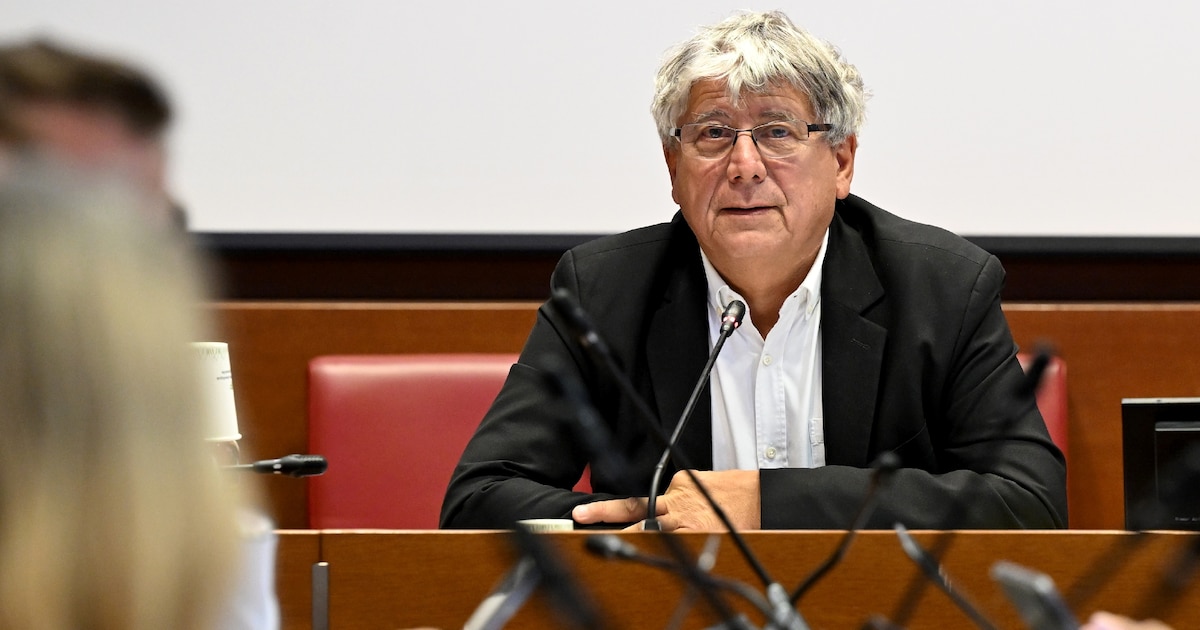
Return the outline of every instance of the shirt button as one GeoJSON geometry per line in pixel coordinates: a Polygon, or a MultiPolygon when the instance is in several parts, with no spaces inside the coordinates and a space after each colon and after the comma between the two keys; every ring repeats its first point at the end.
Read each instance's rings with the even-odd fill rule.
{"type": "Polygon", "coordinates": [[[769,355],[764,355],[763,359],[762,360],[763,364],[768,366],[772,364],[773,358],[769,355]]]}
{"type": "Polygon", "coordinates": [[[777,452],[774,447],[766,447],[765,454],[768,459],[773,460],[776,456],[777,452]]]}

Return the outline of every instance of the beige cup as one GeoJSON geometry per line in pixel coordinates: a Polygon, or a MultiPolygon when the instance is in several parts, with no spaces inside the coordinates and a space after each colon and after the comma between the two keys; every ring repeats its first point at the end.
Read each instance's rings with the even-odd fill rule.
{"type": "Polygon", "coordinates": [[[539,518],[537,519],[527,519],[516,521],[527,529],[533,532],[541,532],[570,531],[574,529],[574,521],[569,519],[539,518]]]}
{"type": "Polygon", "coordinates": [[[205,439],[212,442],[233,442],[241,439],[236,412],[228,345],[222,342],[195,342],[191,344],[201,380],[201,392],[205,422],[205,439]]]}

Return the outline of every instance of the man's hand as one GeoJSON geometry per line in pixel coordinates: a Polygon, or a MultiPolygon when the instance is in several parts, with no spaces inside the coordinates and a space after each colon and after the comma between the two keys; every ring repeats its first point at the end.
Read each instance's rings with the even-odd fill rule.
{"type": "MultiPolygon", "coordinates": [[[[759,475],[758,470],[730,470],[726,471],[694,471],[697,477],[739,530],[761,528],[760,508],[759,475]]],[[[674,475],[665,493],[656,502],[656,516],[662,531],[721,531],[725,528],[702,495],[685,472],[681,471],[674,475]]],[[[640,530],[646,514],[647,499],[643,497],[633,497],[625,499],[616,499],[577,506],[572,513],[573,519],[580,524],[637,522],[629,530],[640,530]]]]}

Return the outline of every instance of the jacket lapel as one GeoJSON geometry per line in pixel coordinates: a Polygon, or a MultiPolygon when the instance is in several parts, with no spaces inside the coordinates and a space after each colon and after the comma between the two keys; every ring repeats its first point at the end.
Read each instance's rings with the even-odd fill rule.
{"type": "MultiPolygon", "coordinates": [[[[667,265],[669,269],[664,276],[662,300],[656,309],[652,309],[647,339],[647,358],[649,377],[654,394],[654,402],[664,431],[669,435],[673,430],[707,359],[709,349],[707,307],[707,286],[697,244],[686,225],[677,214],[667,265]]],[[[700,469],[711,469],[711,403],[707,388],[697,404],[692,416],[680,437],[679,444],[690,464],[700,469]]]]}
{"type": "MultiPolygon", "coordinates": [[[[824,429],[827,464],[869,466],[870,441],[887,329],[864,317],[867,310],[885,297],[861,235],[836,213],[831,224],[822,285],[822,350],[824,429]]],[[[677,215],[668,271],[664,277],[662,301],[652,312],[647,338],[647,366],[655,403],[663,430],[670,434],[700,374],[709,350],[707,307],[707,287],[694,238],[677,215]]],[[[711,469],[711,399],[706,389],[680,439],[680,445],[693,465],[701,469],[711,469]]]]}
{"type": "Polygon", "coordinates": [[[832,221],[822,281],[822,355],[824,434],[827,464],[864,467],[869,465],[869,449],[887,329],[865,317],[866,310],[884,298],[884,293],[861,235],[844,221],[839,212],[832,221]]]}

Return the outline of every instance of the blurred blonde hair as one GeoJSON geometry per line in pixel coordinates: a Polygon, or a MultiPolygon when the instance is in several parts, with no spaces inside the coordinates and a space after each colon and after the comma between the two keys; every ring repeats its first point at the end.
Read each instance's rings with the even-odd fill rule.
{"type": "Polygon", "coordinates": [[[208,336],[198,305],[203,283],[189,249],[172,234],[152,229],[136,216],[136,200],[115,188],[26,165],[0,178],[0,559],[0,628],[95,628],[150,629],[210,627],[236,567],[237,537],[235,514],[238,490],[221,478],[203,442],[197,375],[187,343],[208,336]]]}

